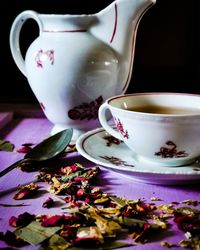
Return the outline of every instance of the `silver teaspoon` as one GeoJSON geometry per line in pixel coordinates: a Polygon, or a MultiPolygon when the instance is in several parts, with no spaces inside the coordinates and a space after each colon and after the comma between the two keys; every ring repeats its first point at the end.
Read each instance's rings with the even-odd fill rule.
{"type": "Polygon", "coordinates": [[[37,161],[39,161],[37,162],[49,160],[57,156],[64,151],[71,140],[73,132],[73,128],[70,128],[57,133],[49,137],[38,144],[33,148],[26,154],[25,155],[23,159],[21,159],[0,172],[0,177],[4,176],[6,174],[15,168],[22,163],[26,162],[37,161]]]}

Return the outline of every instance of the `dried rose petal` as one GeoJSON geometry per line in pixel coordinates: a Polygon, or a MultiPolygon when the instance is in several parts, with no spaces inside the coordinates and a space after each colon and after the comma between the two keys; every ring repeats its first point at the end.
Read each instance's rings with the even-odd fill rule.
{"type": "Polygon", "coordinates": [[[81,215],[74,216],[76,215],[71,215],[67,216],[63,215],[46,215],[42,216],[41,220],[42,222],[42,226],[46,227],[55,226],[66,225],[79,224],[85,222],[84,216],[80,214],[81,215]]]}
{"type": "MultiPolygon", "coordinates": [[[[50,193],[67,195],[67,197],[61,199],[67,203],[65,209],[67,209],[68,215],[64,214],[58,215],[38,215],[36,220],[40,221],[42,226],[49,227],[59,226],[60,230],[57,233],[71,244],[72,248],[77,246],[95,248],[99,246],[104,249],[104,240],[108,238],[115,240],[120,232],[128,232],[135,242],[145,243],[152,240],[152,236],[156,234],[157,230],[168,230],[168,224],[167,219],[173,217],[175,222],[180,229],[187,232],[187,241],[183,241],[179,244],[186,245],[199,249],[199,238],[200,226],[199,210],[189,209],[186,207],[178,207],[179,203],[174,203],[166,205],[155,206],[155,204],[147,203],[140,199],[132,200],[128,200],[124,198],[112,196],[102,192],[100,188],[91,186],[93,180],[100,172],[100,168],[96,167],[92,168],[86,168],[75,162],[73,165],[69,166],[50,168],[47,166],[40,171],[39,180],[46,182],[51,185],[49,189],[50,193]]],[[[20,192],[15,196],[20,199],[30,197],[31,194],[34,194],[39,187],[33,183],[20,188],[20,192]]],[[[11,226],[17,227],[28,223],[28,219],[21,218],[22,214],[17,217],[11,217],[9,222],[11,226]]],[[[43,207],[50,207],[53,203],[53,199],[49,198],[43,202],[43,207]]],[[[197,202],[186,200],[181,203],[194,206],[197,202]]],[[[163,241],[161,245],[168,247],[177,246],[163,241]]],[[[157,201],[161,199],[152,196],[151,201],[157,201]]],[[[5,237],[0,232],[0,239],[5,237]]],[[[47,228],[43,230],[47,231],[47,228]]]]}
{"type": "Polygon", "coordinates": [[[68,203],[69,203],[71,204],[67,206],[71,208],[75,207],[79,207],[80,205],[80,204],[77,200],[76,201],[74,197],[68,196],[69,197],[65,197],[64,200],[68,203]]]}
{"type": "Polygon", "coordinates": [[[90,198],[89,197],[85,197],[84,202],[87,203],[91,203],[92,202],[90,198]]]}
{"type": "Polygon", "coordinates": [[[77,192],[77,196],[79,197],[83,197],[85,193],[83,189],[79,189],[77,192]]]}
{"type": "Polygon", "coordinates": [[[15,234],[10,231],[6,231],[6,232],[3,236],[2,234],[0,239],[5,242],[6,242],[7,245],[17,247],[22,247],[27,245],[27,242],[23,241],[21,238],[17,237],[16,236],[15,234]]]}
{"type": "Polygon", "coordinates": [[[195,216],[188,215],[185,215],[181,216],[175,217],[174,221],[176,222],[179,228],[180,229],[184,231],[185,232],[195,233],[199,233],[200,231],[200,221],[199,217],[195,216]]]}
{"type": "Polygon", "coordinates": [[[25,199],[27,197],[29,197],[31,192],[29,191],[31,190],[21,190],[12,197],[16,200],[25,199]]]}
{"type": "Polygon", "coordinates": [[[28,153],[32,148],[33,147],[29,146],[25,145],[27,146],[23,146],[15,150],[18,152],[21,153],[28,153]]]}
{"type": "Polygon", "coordinates": [[[151,231],[151,227],[149,223],[145,223],[143,226],[143,228],[137,228],[137,230],[133,232],[130,236],[136,241],[134,242],[142,242],[140,243],[146,242],[144,241],[148,238],[148,234],[149,235],[151,231]]]}
{"type": "Polygon", "coordinates": [[[11,216],[9,220],[9,225],[15,227],[19,226],[17,224],[17,217],[13,216],[11,216]]]}
{"type": "Polygon", "coordinates": [[[33,183],[20,187],[20,191],[13,196],[13,199],[18,200],[28,198],[35,194],[40,187],[34,183],[33,183]]]}
{"type": "Polygon", "coordinates": [[[76,177],[75,176],[74,181],[79,182],[86,181],[86,179],[82,177],[76,177]]]}
{"type": "Polygon", "coordinates": [[[96,246],[100,245],[104,243],[104,239],[100,231],[97,227],[93,226],[89,227],[79,228],[77,233],[77,237],[73,242],[75,246],[82,246],[80,247],[87,246],[96,246]]]}
{"type": "Polygon", "coordinates": [[[48,215],[44,215],[42,218],[42,222],[41,225],[45,227],[58,226],[59,226],[63,223],[64,219],[64,215],[51,215],[53,216],[48,215]]]}
{"type": "Polygon", "coordinates": [[[31,214],[27,212],[23,212],[25,213],[19,215],[18,217],[12,216],[10,217],[9,221],[9,225],[15,227],[28,225],[29,223],[35,219],[35,215],[31,214]]]}
{"type": "Polygon", "coordinates": [[[65,238],[65,239],[69,239],[70,240],[75,238],[76,237],[77,229],[76,227],[72,227],[68,225],[64,225],[59,235],[65,238]]]}
{"type": "Polygon", "coordinates": [[[178,228],[184,231],[185,232],[189,232],[193,234],[198,233],[200,232],[200,211],[196,209],[193,209],[189,207],[178,207],[174,212],[174,222],[176,222],[178,226],[178,228]]]}
{"type": "Polygon", "coordinates": [[[80,167],[78,164],[72,164],[74,165],[62,167],[61,169],[61,173],[68,175],[77,171],[80,167]]]}
{"type": "Polygon", "coordinates": [[[42,207],[47,208],[48,208],[52,207],[54,203],[53,199],[49,197],[44,203],[43,201],[42,207]]]}

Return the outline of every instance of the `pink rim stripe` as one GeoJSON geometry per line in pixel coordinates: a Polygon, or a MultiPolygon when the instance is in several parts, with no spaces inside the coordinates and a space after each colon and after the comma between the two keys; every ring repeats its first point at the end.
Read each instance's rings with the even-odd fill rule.
{"type": "Polygon", "coordinates": [[[124,90],[126,89],[129,82],[129,80],[131,76],[132,63],[130,63],[134,60],[133,59],[134,54],[133,56],[134,52],[133,54],[134,50],[133,52],[134,48],[134,42],[135,38],[134,40],[134,35],[133,33],[131,48],[131,57],[130,61],[129,70],[128,74],[127,79],[123,88],[122,91],[126,91],[124,90]]]}
{"type": "Polygon", "coordinates": [[[87,32],[87,30],[86,29],[80,30],[82,29],[78,30],[79,29],[75,30],[43,30],[43,32],[49,33],[53,32],[51,33],[64,33],[67,32],[65,33],[70,32],[87,32]]]}
{"type": "Polygon", "coordinates": [[[112,43],[113,42],[117,27],[118,12],[117,8],[117,4],[115,4],[115,20],[114,27],[111,39],[110,38],[110,43],[112,43]]]}

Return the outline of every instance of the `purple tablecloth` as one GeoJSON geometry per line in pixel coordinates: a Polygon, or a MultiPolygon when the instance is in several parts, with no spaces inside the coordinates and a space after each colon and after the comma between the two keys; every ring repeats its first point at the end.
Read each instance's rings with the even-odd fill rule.
{"type": "MultiPolygon", "coordinates": [[[[186,200],[196,200],[200,201],[200,188],[199,184],[191,185],[175,186],[167,186],[153,185],[136,182],[127,176],[119,174],[107,168],[100,166],[102,171],[101,180],[97,183],[110,194],[114,194],[119,197],[123,197],[131,199],[143,199],[148,202],[152,202],[150,197],[158,197],[161,201],[154,201],[154,203],[159,204],[159,203],[166,204],[173,202],[180,202],[186,200]]],[[[0,170],[2,170],[19,159],[23,158],[23,154],[16,151],[24,143],[30,143],[37,144],[48,136],[53,125],[44,118],[22,118],[20,119],[14,119],[5,127],[0,130],[0,140],[7,140],[14,144],[15,148],[13,152],[8,152],[0,151],[0,170]]],[[[0,232],[6,232],[6,230],[13,230],[13,228],[9,226],[8,221],[12,214],[16,216],[26,211],[33,214],[61,213],[60,206],[50,210],[42,207],[42,204],[49,195],[46,191],[44,183],[41,192],[45,193],[40,197],[21,201],[28,206],[14,207],[8,207],[0,206],[0,232]]],[[[14,170],[0,178],[0,204],[14,204],[22,202],[13,199],[14,192],[16,193],[18,185],[26,184],[32,181],[37,173],[35,172],[27,173],[15,168],[14,170]]],[[[162,250],[167,248],[160,245],[160,241],[166,241],[177,245],[180,240],[184,239],[184,233],[178,229],[176,225],[172,223],[172,227],[168,230],[166,234],[158,236],[156,240],[140,245],[142,244],[122,249],[135,249],[162,250]]],[[[67,164],[80,163],[86,167],[95,166],[95,164],[85,159],[76,152],[74,153],[70,153],[67,157],[67,164]]],[[[22,248],[23,249],[38,249],[38,247],[31,246],[22,248]]],[[[0,241],[0,247],[2,248],[8,246],[2,241],[0,241]]],[[[181,249],[177,246],[171,249],[181,249]]]]}

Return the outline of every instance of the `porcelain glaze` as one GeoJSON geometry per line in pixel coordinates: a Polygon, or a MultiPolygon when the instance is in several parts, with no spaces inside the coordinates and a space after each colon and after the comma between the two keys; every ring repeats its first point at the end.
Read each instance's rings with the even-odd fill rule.
{"type": "Polygon", "coordinates": [[[108,133],[121,140],[132,150],[134,158],[141,162],[151,162],[155,165],[162,166],[178,166],[192,163],[196,158],[200,156],[200,95],[196,95],[179,93],[138,93],[136,94],[129,94],[109,98],[105,103],[100,106],[99,111],[99,117],[101,124],[108,133]],[[134,107],[146,105],[151,106],[153,103],[155,106],[179,109],[185,110],[185,113],[161,114],[163,113],[149,113],[134,111],[134,107]],[[108,109],[111,112],[115,123],[116,129],[115,129],[108,123],[105,115],[108,109]],[[187,113],[187,109],[194,110],[194,112],[187,113]]]}
{"type": "Polygon", "coordinates": [[[194,183],[198,183],[200,180],[200,164],[199,159],[191,164],[177,167],[178,168],[167,166],[164,163],[162,166],[158,166],[155,162],[141,162],[134,158],[132,151],[128,148],[124,142],[115,138],[108,133],[102,128],[96,128],[98,129],[91,130],[80,136],[76,142],[76,147],[79,153],[87,159],[101,166],[104,166],[113,170],[127,177],[139,182],[152,184],[167,185],[182,185],[194,183]]]}
{"type": "Polygon", "coordinates": [[[10,46],[13,58],[16,64],[20,70],[27,78],[31,88],[42,108],[47,118],[55,125],[52,131],[52,134],[68,127],[74,127],[74,138],[83,132],[99,126],[98,113],[99,106],[108,98],[114,95],[125,93],[130,81],[132,70],[137,29],[140,20],[143,15],[155,2],[155,0],[116,0],[100,12],[90,15],[72,15],[40,14],[31,10],[24,11],[17,16],[12,25],[10,33],[10,46]],[[29,19],[33,19],[37,22],[39,29],[39,35],[32,43],[27,50],[25,59],[21,55],[19,38],[22,26],[29,19]]]}

